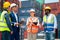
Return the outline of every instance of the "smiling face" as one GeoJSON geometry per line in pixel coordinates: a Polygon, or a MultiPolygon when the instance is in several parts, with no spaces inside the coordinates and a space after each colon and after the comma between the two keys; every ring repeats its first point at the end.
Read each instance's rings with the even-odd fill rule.
{"type": "Polygon", "coordinates": [[[13,8],[12,6],[12,11],[17,12],[18,12],[18,8],[19,7],[15,6],[13,8]]]}
{"type": "Polygon", "coordinates": [[[45,12],[46,15],[50,14],[51,10],[50,9],[46,9],[45,12]]]}

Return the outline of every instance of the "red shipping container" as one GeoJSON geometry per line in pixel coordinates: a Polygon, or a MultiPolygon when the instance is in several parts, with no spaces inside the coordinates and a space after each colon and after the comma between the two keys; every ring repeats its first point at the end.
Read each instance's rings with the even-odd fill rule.
{"type": "Polygon", "coordinates": [[[0,40],[2,40],[2,32],[0,32],[0,40]]]}

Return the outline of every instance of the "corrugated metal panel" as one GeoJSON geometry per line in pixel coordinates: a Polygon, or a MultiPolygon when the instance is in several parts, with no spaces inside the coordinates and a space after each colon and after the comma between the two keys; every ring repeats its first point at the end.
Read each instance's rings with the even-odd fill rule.
{"type": "Polygon", "coordinates": [[[41,4],[43,4],[45,0],[40,0],[42,1],[38,0],[35,0],[37,1],[41,4]]]}
{"type": "Polygon", "coordinates": [[[58,22],[57,26],[58,24],[58,29],[60,29],[60,13],[58,13],[57,18],[57,24],[58,22]]]}
{"type": "Polygon", "coordinates": [[[22,1],[22,7],[32,7],[33,5],[34,4],[29,1],[22,1]]]}

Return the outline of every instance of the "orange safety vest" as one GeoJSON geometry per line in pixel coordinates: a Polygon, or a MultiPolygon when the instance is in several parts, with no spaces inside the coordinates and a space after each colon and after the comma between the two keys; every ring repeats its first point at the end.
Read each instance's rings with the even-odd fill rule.
{"type": "MultiPolygon", "coordinates": [[[[31,24],[31,22],[29,23],[29,25],[27,26],[27,32],[32,33],[34,34],[38,32],[38,26],[36,25],[31,24]],[[30,24],[31,24],[31,25],[30,24]]],[[[34,21],[30,18],[31,21],[34,21]]]]}

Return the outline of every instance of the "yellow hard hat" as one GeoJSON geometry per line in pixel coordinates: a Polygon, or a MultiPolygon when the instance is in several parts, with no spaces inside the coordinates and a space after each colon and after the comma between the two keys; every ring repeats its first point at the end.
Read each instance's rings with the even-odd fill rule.
{"type": "Polygon", "coordinates": [[[44,10],[49,9],[51,10],[51,7],[48,6],[44,8],[46,9],[44,10]]]}
{"type": "Polygon", "coordinates": [[[3,4],[3,8],[8,8],[10,5],[10,3],[8,2],[4,2],[3,4]]]}

